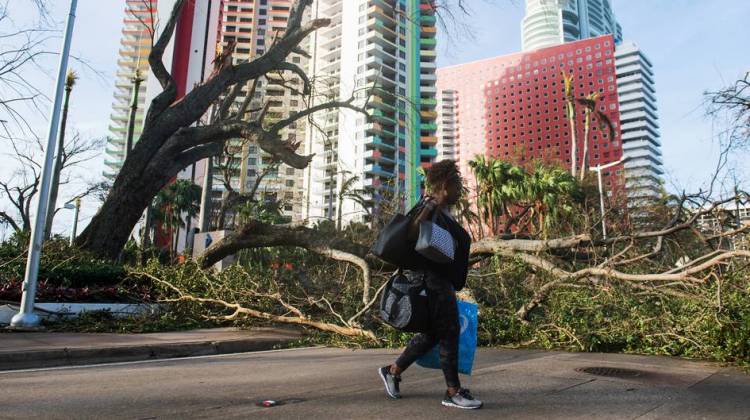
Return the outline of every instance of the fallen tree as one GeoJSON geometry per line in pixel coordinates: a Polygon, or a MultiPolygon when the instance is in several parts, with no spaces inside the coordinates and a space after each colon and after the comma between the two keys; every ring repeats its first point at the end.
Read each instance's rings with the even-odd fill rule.
{"type": "Polygon", "coordinates": [[[225,144],[232,139],[240,139],[256,144],[275,159],[294,168],[302,169],[308,165],[312,157],[298,154],[293,145],[280,137],[283,130],[319,111],[335,108],[347,108],[364,113],[364,109],[354,104],[354,96],[348,100],[333,100],[309,107],[277,121],[268,120],[263,109],[250,109],[250,100],[243,101],[240,106],[236,106],[236,100],[248,83],[270,73],[287,72],[302,81],[302,95],[311,94],[310,79],[302,68],[287,59],[294,54],[307,55],[299,46],[310,34],[330,24],[330,19],[304,20],[305,11],[313,0],[296,0],[292,5],[286,31],[275,40],[266,53],[246,62],[233,64],[230,59],[218,60],[210,77],[181,98],[177,98],[177,84],[163,63],[162,57],[174,33],[176,25],[186,0],[178,0],[163,30],[154,44],[149,57],[149,64],[163,91],[153,99],[145,119],[142,134],[123,164],[103,205],[76,241],[78,246],[102,256],[114,259],[118,256],[134,227],[155,195],[184,168],[200,160],[220,154],[225,144]],[[202,120],[213,105],[215,112],[206,125],[194,124],[202,120]]]}
{"type": "MultiPolygon", "coordinates": [[[[695,197],[684,196],[666,224],[661,229],[624,233],[605,239],[596,236],[595,232],[563,238],[537,239],[510,237],[494,237],[481,239],[472,245],[470,258],[475,262],[475,271],[481,271],[485,260],[489,258],[521,262],[529,271],[528,281],[544,279],[530,298],[516,309],[516,318],[525,323],[532,311],[542,305],[549,295],[557,289],[574,285],[596,287],[614,281],[645,292],[690,298],[689,290],[717,279],[730,264],[750,261],[750,251],[743,249],[731,249],[726,241],[731,240],[737,243],[747,239],[750,224],[723,226],[718,231],[708,232],[701,225],[707,219],[720,220],[724,205],[739,200],[747,200],[748,194],[743,194],[705,203],[696,208],[688,205],[695,197]],[[677,253],[681,244],[699,249],[677,253]],[[577,261],[575,257],[584,253],[590,256],[586,261],[577,261]],[[686,262],[685,255],[693,253],[686,262]],[[566,255],[559,251],[570,251],[566,255]]],[[[382,275],[384,265],[368,253],[368,246],[353,241],[340,234],[321,234],[320,230],[303,226],[273,225],[256,221],[252,221],[208,249],[198,263],[204,270],[225,257],[247,249],[279,247],[284,248],[301,248],[331,259],[356,265],[362,272],[362,303],[372,302],[377,299],[379,290],[371,297],[371,276],[382,275]]],[[[233,319],[242,314],[254,317],[269,318],[235,302],[211,301],[234,311],[227,319],[233,319]]],[[[286,318],[278,322],[302,322],[306,325],[333,332],[331,325],[317,326],[298,313],[294,320],[286,318]]],[[[200,302],[201,297],[185,293],[179,299],[200,302]]],[[[341,322],[340,327],[351,328],[351,323],[341,322]]],[[[274,297],[284,306],[281,295],[274,297]]],[[[357,313],[359,318],[369,306],[357,313]]],[[[344,335],[353,335],[350,330],[344,335]]]]}
{"type": "MultiPolygon", "coordinates": [[[[292,303],[278,291],[270,293],[266,290],[258,290],[262,288],[255,282],[243,288],[244,299],[257,301],[261,299],[267,300],[284,310],[285,314],[276,314],[269,310],[260,310],[249,307],[245,304],[235,301],[228,301],[214,297],[200,297],[161,278],[147,272],[133,272],[134,275],[147,277],[171,291],[176,296],[159,300],[166,303],[188,302],[203,305],[210,305],[215,308],[231,311],[228,315],[209,316],[208,318],[229,321],[235,320],[241,317],[250,317],[285,324],[297,325],[314,328],[323,331],[354,337],[362,337],[374,341],[378,341],[377,337],[372,331],[363,329],[357,321],[376,302],[376,296],[368,302],[356,313],[348,319],[344,318],[334,310],[330,302],[324,297],[317,299],[308,298],[302,300],[305,305],[324,305],[339,320],[340,324],[317,320],[306,314],[296,305],[292,303]]],[[[221,291],[215,290],[222,287],[218,285],[211,293],[220,295],[221,291]]]]}
{"type": "Polygon", "coordinates": [[[363,294],[362,299],[364,303],[368,303],[371,278],[371,269],[365,258],[368,251],[368,247],[353,242],[339,235],[333,237],[322,235],[313,229],[300,225],[292,227],[281,225],[273,225],[256,221],[252,221],[243,225],[239,231],[231,233],[225,238],[208,248],[201,257],[200,264],[204,269],[209,267],[226,257],[235,254],[242,249],[276,247],[298,247],[325,256],[334,260],[347,262],[358,266],[362,272],[363,282],[363,294]]]}

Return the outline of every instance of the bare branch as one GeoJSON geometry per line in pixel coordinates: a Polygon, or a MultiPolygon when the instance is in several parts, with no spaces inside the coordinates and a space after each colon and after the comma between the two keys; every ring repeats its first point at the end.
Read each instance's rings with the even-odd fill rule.
{"type": "MultiPolygon", "coordinates": [[[[331,332],[347,336],[364,337],[376,342],[379,341],[373,332],[356,327],[348,326],[341,326],[330,323],[312,320],[296,308],[283,301],[279,295],[266,295],[276,299],[286,308],[297,315],[296,317],[277,315],[245,307],[238,303],[231,303],[221,299],[197,297],[179,289],[171,283],[165,280],[148,273],[142,272],[135,272],[131,274],[147,277],[165,286],[177,294],[178,298],[168,299],[164,299],[163,302],[191,302],[215,305],[231,310],[233,314],[222,317],[225,320],[232,320],[236,319],[241,315],[287,324],[299,325],[312,327],[324,331],[331,332]]],[[[256,298],[264,295],[255,293],[256,298]]]]}
{"type": "Polygon", "coordinates": [[[163,55],[167,46],[171,40],[179,18],[186,0],[176,0],[169,19],[157,41],[153,46],[149,54],[149,64],[154,75],[161,84],[163,91],[152,100],[148,113],[145,120],[144,128],[149,127],[153,124],[155,120],[175,99],[177,95],[177,86],[171,74],[166,68],[163,62],[163,55]]]}
{"type": "Polygon", "coordinates": [[[286,62],[277,67],[278,70],[285,70],[294,72],[302,80],[303,84],[303,89],[301,93],[306,96],[311,95],[311,85],[310,80],[305,71],[301,68],[295,64],[286,62]]]}

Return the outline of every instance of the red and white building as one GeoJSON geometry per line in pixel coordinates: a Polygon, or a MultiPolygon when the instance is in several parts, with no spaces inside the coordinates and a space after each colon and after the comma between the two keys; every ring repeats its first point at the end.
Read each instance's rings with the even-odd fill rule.
{"type": "MultiPolygon", "coordinates": [[[[571,135],[565,108],[564,84],[562,74],[573,75],[574,94],[578,99],[597,91],[601,96],[598,105],[599,111],[606,114],[615,127],[616,137],[610,138],[607,130],[600,130],[597,118],[592,118],[589,149],[591,167],[617,161],[623,157],[623,146],[619,135],[620,119],[615,62],[615,44],[611,34],[542,49],[492,58],[438,69],[437,87],[440,99],[451,101],[442,103],[438,150],[454,150],[463,174],[472,174],[467,163],[478,155],[499,158],[523,165],[540,160],[567,168],[571,167],[571,135]]],[[[577,105],[578,115],[576,126],[578,144],[577,160],[579,168],[583,155],[583,106],[577,105]]],[[[619,179],[623,168],[619,165],[604,173],[606,186],[613,187],[622,183],[619,179]]]]}

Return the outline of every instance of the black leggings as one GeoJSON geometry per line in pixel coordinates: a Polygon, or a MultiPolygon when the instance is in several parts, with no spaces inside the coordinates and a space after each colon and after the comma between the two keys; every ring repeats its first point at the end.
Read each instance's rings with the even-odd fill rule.
{"type": "Polygon", "coordinates": [[[426,270],[425,277],[428,299],[431,315],[431,332],[416,334],[410,341],[400,357],[396,360],[396,364],[401,370],[405,370],[420,357],[430,351],[436,344],[440,344],[440,364],[448,387],[460,387],[458,372],[458,345],[460,329],[455,292],[451,283],[447,279],[441,278],[426,270]]]}

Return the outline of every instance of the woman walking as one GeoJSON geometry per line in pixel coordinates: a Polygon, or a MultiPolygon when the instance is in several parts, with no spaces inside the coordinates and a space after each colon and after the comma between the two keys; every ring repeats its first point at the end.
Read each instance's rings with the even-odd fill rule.
{"type": "Polygon", "coordinates": [[[431,326],[429,332],[416,334],[398,359],[392,364],[379,369],[379,374],[384,383],[387,394],[394,399],[400,398],[400,390],[401,374],[420,357],[439,344],[440,364],[448,387],[441,403],[446,406],[468,409],[481,409],[482,402],[474,398],[467,389],[461,387],[458,372],[458,343],[460,332],[459,318],[455,292],[464,288],[468,271],[468,261],[471,239],[468,233],[450,214],[449,208],[458,202],[463,188],[463,181],[454,160],[443,160],[433,165],[426,173],[427,195],[420,203],[415,216],[409,226],[408,237],[411,244],[410,249],[414,249],[419,233],[420,222],[431,219],[437,211],[436,223],[450,233],[456,243],[453,262],[441,264],[431,261],[415,252],[411,259],[414,263],[407,267],[406,276],[424,279],[429,306],[431,326]]]}

